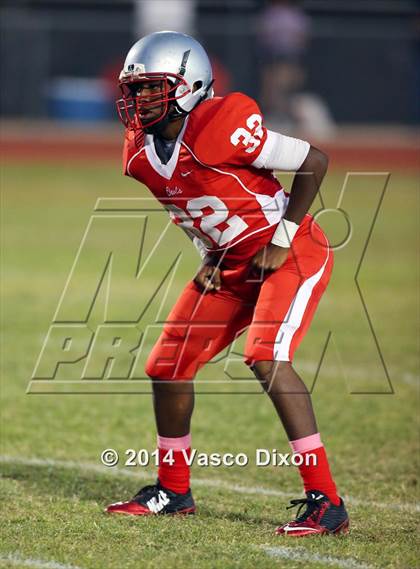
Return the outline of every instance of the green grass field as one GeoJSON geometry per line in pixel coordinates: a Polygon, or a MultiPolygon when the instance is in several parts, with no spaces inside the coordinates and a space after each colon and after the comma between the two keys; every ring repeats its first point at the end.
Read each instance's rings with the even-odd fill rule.
{"type": "MultiPolygon", "coordinates": [[[[308,335],[295,357],[307,385],[312,385],[319,425],[339,488],[347,498],[353,528],[347,537],[287,541],[273,535],[276,525],[289,519],[288,500],[301,494],[298,472],[294,467],[256,467],[253,460],[256,447],[288,452],[287,440],[269,402],[239,360],[229,362],[228,373],[242,381],[228,380],[224,369],[226,358],[205,367],[197,377],[197,397],[193,428],[193,446],[202,452],[245,452],[251,457],[248,467],[193,468],[193,490],[199,513],[186,519],[108,517],[102,513],[106,503],[130,497],[141,485],[154,479],[154,467],[109,469],[99,463],[102,449],[154,449],[155,434],[150,395],[107,389],[106,378],[101,382],[110,393],[74,393],[90,389],[89,380],[75,382],[81,366],[73,365],[62,371],[63,384],[51,380],[45,389],[67,392],[48,394],[26,393],[42,345],[98,197],[135,197],[148,195],[137,183],[121,177],[118,165],[12,164],[3,167],[3,291],[2,404],[1,567],[100,568],[176,567],[200,569],[273,567],[304,568],[339,567],[418,568],[416,549],[418,438],[418,303],[416,277],[418,189],[414,175],[392,173],[357,277],[392,385],[388,381],[356,287],[355,276],[383,190],[384,176],[352,176],[341,204],[351,220],[353,231],[349,244],[336,251],[335,273],[308,335]],[[332,335],[314,385],[314,380],[329,331],[332,335]]],[[[133,262],[130,223],[122,218],[120,224],[91,237],[66,309],[69,315],[81,309],[97,276],[97,261],[109,242],[126,251],[114,282],[121,311],[129,312],[153,292],[174,252],[185,252],[166,295],[156,297],[166,313],[198,265],[198,256],[181,231],[171,227],[161,252],[153,258],[139,288],[134,287],[127,273],[133,262]]],[[[336,208],[345,172],[331,172],[324,183],[322,195],[326,208],[336,208]]],[[[341,215],[330,211],[318,218],[333,243],[342,240],[346,230],[341,215]]],[[[152,214],[144,243],[148,252],[166,224],[164,215],[152,214]]],[[[102,290],[91,318],[93,323],[102,320],[102,290]]],[[[155,301],[145,314],[144,323],[156,320],[155,301]]],[[[135,381],[133,390],[147,391],[147,381],[135,381]]]]}

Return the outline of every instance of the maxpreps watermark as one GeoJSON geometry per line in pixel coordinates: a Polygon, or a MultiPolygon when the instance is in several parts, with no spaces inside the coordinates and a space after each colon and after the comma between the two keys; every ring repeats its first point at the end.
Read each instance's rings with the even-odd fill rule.
{"type": "MultiPolygon", "coordinates": [[[[256,467],[281,466],[317,466],[317,455],[313,453],[298,454],[300,453],[282,453],[275,449],[270,449],[258,448],[252,457],[245,453],[211,453],[199,452],[193,448],[189,454],[185,449],[181,450],[184,455],[185,462],[189,466],[195,465],[201,467],[244,467],[253,462],[256,467]]],[[[125,460],[123,465],[127,467],[146,467],[150,465],[155,466],[159,465],[159,450],[149,451],[146,449],[134,450],[136,449],[128,449],[124,452],[125,460]]],[[[103,451],[100,457],[102,464],[108,467],[113,467],[120,463],[120,454],[114,449],[108,448],[103,451]]],[[[167,450],[165,454],[162,458],[162,462],[171,465],[174,463],[173,450],[167,450]]]]}
{"type": "MultiPolygon", "coordinates": [[[[152,387],[145,370],[150,351],[160,336],[173,302],[173,284],[186,281],[180,265],[196,266],[197,259],[192,247],[183,247],[174,236],[178,229],[167,217],[167,212],[153,196],[133,198],[98,198],[76,254],[39,353],[27,390],[31,394],[75,393],[150,394],[152,387]]],[[[389,172],[348,172],[344,179],[334,207],[327,207],[320,191],[314,203],[314,221],[335,217],[332,227],[337,227],[333,235],[329,234],[330,248],[340,252],[341,267],[348,267],[347,282],[353,282],[352,293],[346,300],[350,308],[342,312],[342,285],[328,289],[329,301],[328,313],[335,314],[334,322],[316,332],[319,343],[319,357],[311,363],[312,391],[320,374],[325,355],[334,343],[335,356],[339,357],[338,369],[352,394],[390,394],[394,392],[379,342],[374,330],[359,275],[390,177],[389,172]],[[370,373],[356,376],[344,333],[349,324],[344,318],[358,325],[357,334],[370,373]],[[360,202],[348,203],[348,194],[359,196],[360,202]],[[345,246],[353,241],[353,236],[357,238],[351,247],[345,246]],[[366,202],[366,189],[371,197],[366,202]]],[[[201,393],[234,393],[263,394],[244,361],[240,334],[213,360],[207,361],[206,352],[215,340],[217,328],[223,333],[227,322],[200,322],[185,324],[185,337],[194,331],[201,337],[203,360],[197,359],[194,375],[202,364],[212,366],[211,379],[201,378],[195,389],[201,393]],[[210,336],[206,332],[210,325],[214,330],[210,336]]],[[[196,219],[195,211],[202,214],[202,206],[188,212],[184,212],[185,200],[175,187],[170,189],[192,226],[196,219]]],[[[283,320],[262,322],[262,326],[282,326],[283,320]]],[[[279,206],[275,201],[266,211],[273,215],[279,206]]],[[[180,344],[171,356],[175,361],[179,356],[180,344]]],[[[253,212],[237,210],[245,218],[253,212]]],[[[326,325],[330,318],[320,318],[326,325]]]]}

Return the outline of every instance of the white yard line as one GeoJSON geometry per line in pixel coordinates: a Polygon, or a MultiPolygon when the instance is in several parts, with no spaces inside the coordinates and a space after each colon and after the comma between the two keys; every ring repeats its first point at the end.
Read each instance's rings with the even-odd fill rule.
{"type": "MultiPolygon", "coordinates": [[[[272,546],[262,548],[265,553],[271,557],[278,559],[317,563],[321,563],[324,565],[331,565],[345,569],[372,569],[372,567],[365,564],[360,563],[353,559],[349,558],[337,558],[329,556],[325,556],[308,552],[301,548],[292,548],[272,546]]],[[[73,565],[64,564],[54,561],[44,561],[37,559],[27,558],[23,557],[16,553],[12,553],[7,555],[0,555],[0,562],[4,561],[10,564],[38,569],[79,569],[81,568],[73,565]]]]}
{"type": "Polygon", "coordinates": [[[302,548],[291,548],[279,546],[270,547],[266,546],[262,548],[269,556],[278,559],[283,559],[291,561],[319,563],[323,565],[330,565],[346,569],[370,569],[373,567],[362,563],[361,563],[354,559],[348,558],[339,558],[317,554],[307,551],[302,548]]]}
{"type": "Polygon", "coordinates": [[[414,386],[418,388],[420,387],[420,376],[417,375],[409,372],[406,372],[402,374],[401,379],[406,384],[414,386]]]}
{"type": "MultiPolygon", "coordinates": [[[[81,471],[119,476],[126,476],[138,479],[150,479],[151,475],[148,471],[114,467],[106,467],[98,464],[50,459],[23,457],[17,457],[5,455],[0,455],[0,463],[17,464],[28,466],[49,466],[57,468],[82,470],[81,471]]],[[[217,478],[196,478],[192,483],[193,486],[213,487],[240,494],[272,496],[283,498],[296,498],[297,493],[286,492],[279,490],[256,486],[244,486],[217,478]]],[[[416,504],[392,502],[380,502],[361,499],[346,495],[342,497],[353,506],[369,507],[381,509],[411,512],[420,512],[420,505],[416,504]]]]}
{"type": "Polygon", "coordinates": [[[37,569],[81,569],[73,565],[63,564],[59,562],[53,561],[44,561],[36,559],[22,557],[17,553],[11,553],[7,555],[0,555],[0,562],[8,562],[9,564],[27,567],[31,567],[37,569]]]}

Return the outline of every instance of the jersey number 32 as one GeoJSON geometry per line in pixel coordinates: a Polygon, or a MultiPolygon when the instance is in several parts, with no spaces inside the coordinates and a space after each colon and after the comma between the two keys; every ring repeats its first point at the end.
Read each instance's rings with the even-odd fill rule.
{"type": "Polygon", "coordinates": [[[236,146],[241,142],[246,148],[245,152],[250,153],[254,152],[256,148],[260,145],[263,136],[262,117],[258,114],[252,114],[247,118],[246,123],[248,129],[240,127],[233,132],[230,138],[231,143],[236,146]]]}

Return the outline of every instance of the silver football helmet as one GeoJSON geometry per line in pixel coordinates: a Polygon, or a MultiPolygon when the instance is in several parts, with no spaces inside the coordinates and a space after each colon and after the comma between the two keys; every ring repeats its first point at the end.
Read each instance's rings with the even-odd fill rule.
{"type": "Polygon", "coordinates": [[[119,84],[123,97],[117,101],[117,107],[120,118],[127,128],[145,130],[151,132],[157,127],[162,128],[170,121],[188,114],[203,100],[213,96],[213,77],[210,61],[204,49],[198,41],[185,34],[169,31],[163,31],[148,35],[136,42],[129,51],[119,78],[119,84]]]}

